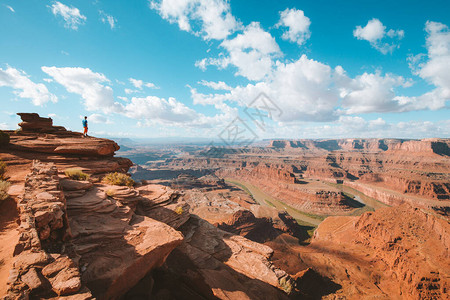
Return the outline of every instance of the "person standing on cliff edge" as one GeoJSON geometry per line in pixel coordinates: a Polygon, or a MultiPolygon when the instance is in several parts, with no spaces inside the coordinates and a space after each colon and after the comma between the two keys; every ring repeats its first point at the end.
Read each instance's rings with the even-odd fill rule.
{"type": "Polygon", "coordinates": [[[84,129],[83,136],[85,137],[89,136],[87,135],[88,131],[88,124],[87,117],[86,115],[82,121],[82,124],[84,129]]]}

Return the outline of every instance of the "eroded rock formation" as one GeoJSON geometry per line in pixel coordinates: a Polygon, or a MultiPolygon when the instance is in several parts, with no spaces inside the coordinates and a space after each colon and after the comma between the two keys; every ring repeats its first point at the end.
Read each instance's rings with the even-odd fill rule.
{"type": "Polygon", "coordinates": [[[10,275],[7,299],[21,299],[29,297],[50,297],[54,295],[63,296],[76,294],[78,299],[89,299],[91,295],[88,289],[82,285],[76,256],[72,251],[72,245],[69,241],[71,236],[67,216],[66,200],[63,193],[59,188],[59,180],[56,167],[52,164],[44,164],[34,160],[31,172],[27,177],[25,183],[25,189],[19,204],[20,214],[20,237],[14,252],[15,260],[10,275]]]}
{"type": "Polygon", "coordinates": [[[302,253],[302,258],[306,263],[316,266],[316,270],[331,278],[344,287],[339,293],[351,297],[377,297],[395,299],[447,299],[450,294],[450,276],[449,248],[450,226],[448,221],[407,205],[396,207],[379,209],[375,212],[368,212],[359,217],[329,217],[323,222],[316,231],[312,242],[302,253]]]}

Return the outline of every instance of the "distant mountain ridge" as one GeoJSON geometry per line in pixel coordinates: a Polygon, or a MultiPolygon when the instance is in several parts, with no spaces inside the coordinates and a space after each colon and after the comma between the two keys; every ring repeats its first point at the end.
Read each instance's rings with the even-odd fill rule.
{"type": "Polygon", "coordinates": [[[433,138],[417,140],[403,139],[379,139],[375,138],[363,139],[346,139],[322,139],[314,140],[310,139],[288,140],[271,140],[268,147],[277,149],[308,150],[315,150],[336,151],[340,150],[347,151],[371,151],[375,152],[388,151],[404,151],[413,152],[432,153],[450,156],[450,139],[433,138]]]}

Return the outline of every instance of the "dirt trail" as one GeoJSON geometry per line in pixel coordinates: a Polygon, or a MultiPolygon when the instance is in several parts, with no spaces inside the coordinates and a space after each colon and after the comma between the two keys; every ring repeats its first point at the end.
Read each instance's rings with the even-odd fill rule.
{"type": "Polygon", "coordinates": [[[19,237],[18,226],[17,222],[18,216],[16,207],[16,203],[14,199],[10,198],[1,203],[0,204],[0,273],[0,296],[5,295],[7,291],[7,282],[9,275],[9,270],[11,269],[13,261],[13,255],[14,248],[17,242],[19,237]]]}

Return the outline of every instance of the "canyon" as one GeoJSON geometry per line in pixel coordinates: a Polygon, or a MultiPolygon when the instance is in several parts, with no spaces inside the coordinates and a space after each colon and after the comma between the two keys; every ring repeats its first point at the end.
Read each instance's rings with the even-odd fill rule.
{"type": "Polygon", "coordinates": [[[89,137],[54,126],[52,120],[35,114],[19,114],[23,120],[19,131],[8,131],[11,143],[0,148],[0,159],[6,163],[11,197],[1,204],[1,237],[7,243],[0,248],[0,286],[5,299],[306,299],[444,299],[450,296],[450,222],[450,139],[404,140],[398,139],[278,140],[244,148],[183,145],[166,146],[162,149],[121,145],[111,140],[89,137]],[[134,186],[119,186],[104,182],[103,177],[111,172],[130,173],[136,182],[134,186]],[[89,180],[74,180],[66,177],[65,170],[74,168],[90,175],[89,180]]]}

